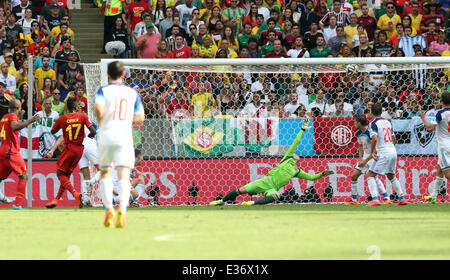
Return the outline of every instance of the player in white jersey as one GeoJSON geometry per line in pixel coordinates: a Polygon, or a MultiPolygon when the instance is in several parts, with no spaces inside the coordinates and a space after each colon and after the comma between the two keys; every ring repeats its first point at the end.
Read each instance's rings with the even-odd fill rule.
{"type": "Polygon", "coordinates": [[[123,63],[119,61],[115,61],[107,65],[107,71],[109,82],[106,86],[102,86],[96,92],[95,111],[98,120],[99,130],[97,139],[98,145],[99,165],[101,172],[101,177],[100,184],[103,195],[102,200],[106,209],[106,213],[104,223],[105,227],[112,227],[116,213],[113,207],[113,183],[111,177],[111,171],[112,167],[116,168],[118,176],[119,194],[120,204],[117,215],[116,228],[124,228],[126,223],[126,211],[130,194],[131,185],[130,182],[130,172],[134,165],[134,152],[132,132],[132,122],[142,122],[145,118],[143,106],[137,91],[122,83],[126,73],[123,63]]]}
{"type": "Polygon", "coordinates": [[[398,205],[406,205],[407,203],[406,199],[405,199],[399,182],[395,175],[396,170],[397,154],[395,146],[396,140],[394,132],[390,121],[381,118],[382,108],[381,103],[372,104],[371,112],[375,119],[370,123],[369,127],[370,135],[372,139],[371,152],[374,162],[371,166],[367,175],[367,180],[370,192],[373,200],[368,204],[372,206],[381,205],[378,196],[377,187],[375,177],[378,175],[386,176],[390,181],[399,197],[398,205]]]}
{"type": "MultiPolygon", "coordinates": [[[[359,177],[363,174],[367,174],[371,165],[372,165],[374,161],[371,154],[371,138],[368,127],[366,115],[356,115],[354,124],[357,130],[357,135],[359,147],[358,150],[359,156],[359,160],[352,173],[351,178],[351,200],[344,205],[358,205],[357,198],[357,181],[359,177]]],[[[377,187],[379,191],[383,196],[385,200],[382,204],[390,204],[389,196],[386,191],[383,184],[377,176],[376,181],[377,187]]]]}
{"type": "Polygon", "coordinates": [[[434,189],[431,190],[430,195],[423,197],[428,201],[436,204],[436,197],[441,187],[445,184],[444,175],[450,181],[450,92],[444,92],[441,96],[442,109],[437,112],[435,119],[429,122],[426,118],[426,115],[424,111],[421,111],[421,118],[427,130],[430,131],[436,130],[438,154],[437,177],[435,182],[434,189]]]}
{"type": "MultiPolygon", "coordinates": [[[[97,143],[95,138],[90,138],[86,136],[83,142],[84,147],[83,154],[78,164],[81,172],[83,176],[83,180],[81,183],[81,191],[83,198],[83,203],[88,207],[92,207],[90,199],[92,192],[93,180],[91,180],[91,176],[89,168],[89,163],[92,163],[97,170],[99,170],[98,161],[98,152],[97,143]]],[[[97,128],[96,123],[92,122],[96,130],[97,128]]]]}

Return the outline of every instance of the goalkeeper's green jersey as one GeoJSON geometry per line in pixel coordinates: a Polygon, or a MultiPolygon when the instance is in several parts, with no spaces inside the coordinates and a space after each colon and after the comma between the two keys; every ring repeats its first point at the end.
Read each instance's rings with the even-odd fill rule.
{"type": "Polygon", "coordinates": [[[305,172],[297,167],[294,158],[293,160],[293,155],[303,134],[304,130],[301,130],[297,135],[294,141],[285,155],[278,166],[275,167],[268,172],[267,176],[271,176],[272,182],[277,189],[281,188],[290,182],[292,178],[296,177],[308,180],[316,180],[324,176],[322,173],[312,175],[305,172]]]}

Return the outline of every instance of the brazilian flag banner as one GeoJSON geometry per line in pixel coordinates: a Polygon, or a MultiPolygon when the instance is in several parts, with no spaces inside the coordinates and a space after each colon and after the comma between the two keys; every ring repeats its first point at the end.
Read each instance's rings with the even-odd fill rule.
{"type": "Polygon", "coordinates": [[[278,125],[278,119],[223,118],[215,118],[174,120],[172,124],[173,126],[173,137],[176,156],[195,157],[201,157],[220,156],[234,151],[235,147],[242,146],[248,151],[260,152],[265,150],[276,142],[276,133],[278,125]]]}

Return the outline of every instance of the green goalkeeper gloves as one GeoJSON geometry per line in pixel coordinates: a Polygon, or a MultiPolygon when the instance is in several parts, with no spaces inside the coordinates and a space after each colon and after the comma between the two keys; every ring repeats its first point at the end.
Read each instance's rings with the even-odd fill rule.
{"type": "Polygon", "coordinates": [[[301,129],[305,131],[311,128],[311,126],[309,126],[310,120],[310,118],[307,118],[303,121],[301,129]]]}

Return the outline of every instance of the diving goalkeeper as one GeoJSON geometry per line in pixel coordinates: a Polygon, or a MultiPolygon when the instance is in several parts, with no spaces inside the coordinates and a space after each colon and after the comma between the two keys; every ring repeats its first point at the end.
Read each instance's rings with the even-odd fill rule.
{"type": "Polygon", "coordinates": [[[334,172],[330,170],[326,170],[321,173],[312,175],[305,172],[297,167],[296,164],[300,161],[300,157],[293,152],[295,152],[303,134],[309,128],[309,120],[304,120],[301,130],[297,135],[294,141],[279,164],[268,172],[267,176],[256,181],[248,184],[227,194],[223,199],[210,202],[210,205],[222,205],[226,202],[235,200],[236,197],[242,194],[255,194],[262,193],[265,197],[256,201],[247,201],[242,203],[241,205],[261,205],[271,203],[279,200],[280,196],[278,190],[286,185],[295,177],[313,181],[329,175],[334,174],[334,172]]]}

